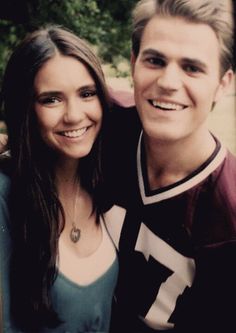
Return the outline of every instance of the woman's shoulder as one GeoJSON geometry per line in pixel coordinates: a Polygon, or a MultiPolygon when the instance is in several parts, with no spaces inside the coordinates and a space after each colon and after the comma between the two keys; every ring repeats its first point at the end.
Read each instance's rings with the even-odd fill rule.
{"type": "Polygon", "coordinates": [[[1,171],[0,172],[0,197],[6,197],[8,194],[10,186],[10,180],[9,176],[8,176],[4,173],[1,171]]]}

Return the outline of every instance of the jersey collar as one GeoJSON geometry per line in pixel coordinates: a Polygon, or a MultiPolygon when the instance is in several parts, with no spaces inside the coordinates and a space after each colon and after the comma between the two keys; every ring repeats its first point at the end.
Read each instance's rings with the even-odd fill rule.
{"type": "Polygon", "coordinates": [[[151,204],[165,200],[171,198],[188,190],[198,184],[209,176],[213,171],[217,169],[220,164],[222,163],[226,156],[227,151],[225,147],[221,145],[219,141],[216,139],[217,146],[215,150],[209,159],[205,163],[189,176],[182,180],[170,186],[156,190],[150,191],[146,172],[145,160],[142,156],[142,142],[143,132],[141,132],[139,139],[137,151],[137,164],[138,180],[140,192],[142,200],[145,205],[151,204]]]}

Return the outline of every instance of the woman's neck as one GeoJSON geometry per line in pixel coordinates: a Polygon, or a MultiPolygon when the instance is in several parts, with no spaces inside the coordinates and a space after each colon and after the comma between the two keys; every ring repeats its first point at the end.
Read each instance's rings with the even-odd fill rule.
{"type": "Polygon", "coordinates": [[[66,222],[65,229],[68,227],[71,229],[72,220],[80,220],[80,227],[87,223],[87,220],[92,213],[93,209],[91,197],[87,191],[81,186],[78,171],[78,162],[73,160],[65,161],[63,159],[63,163],[58,163],[55,170],[56,187],[58,192],[58,196],[64,210],[66,219],[65,222],[66,222]]]}
{"type": "Polygon", "coordinates": [[[79,185],[78,165],[78,161],[72,160],[66,160],[61,161],[58,161],[58,162],[55,168],[55,178],[56,186],[60,197],[60,194],[63,194],[64,197],[68,193],[74,193],[76,192],[79,185]]]}

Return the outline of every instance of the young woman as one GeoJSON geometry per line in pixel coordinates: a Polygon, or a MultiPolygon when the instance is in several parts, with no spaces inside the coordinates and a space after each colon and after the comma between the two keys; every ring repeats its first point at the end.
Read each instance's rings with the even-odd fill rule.
{"type": "MultiPolygon", "coordinates": [[[[8,287],[6,267],[2,278],[3,282],[4,332],[107,332],[109,328],[112,297],[117,278],[118,266],[115,250],[103,224],[102,217],[104,208],[102,180],[100,166],[100,152],[102,131],[109,105],[109,101],[103,74],[98,60],[85,42],[66,30],[52,26],[34,32],[27,36],[12,55],[6,69],[2,87],[2,102],[9,136],[11,183],[9,198],[11,245],[10,276],[10,290],[8,287]],[[8,312],[9,303],[11,316],[8,312]]],[[[1,191],[1,210],[6,208],[6,199],[5,195],[8,190],[6,185],[6,189],[1,191]]],[[[0,178],[1,183],[6,184],[9,180],[2,174],[0,178]]],[[[1,236],[7,239],[7,232],[1,236]]],[[[3,220],[8,225],[7,216],[3,220]]]]}

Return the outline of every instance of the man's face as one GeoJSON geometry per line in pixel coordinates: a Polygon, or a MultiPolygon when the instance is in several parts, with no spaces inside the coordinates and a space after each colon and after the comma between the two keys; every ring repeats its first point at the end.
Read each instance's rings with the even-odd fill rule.
{"type": "Polygon", "coordinates": [[[168,142],[185,139],[192,136],[200,135],[207,130],[206,119],[213,105],[221,96],[230,82],[233,73],[229,71],[220,79],[220,52],[218,40],[213,30],[205,24],[190,23],[180,18],[174,18],[155,16],[150,20],[145,28],[142,38],[138,58],[132,57],[132,65],[136,105],[144,130],[145,136],[151,139],[168,142]]]}

